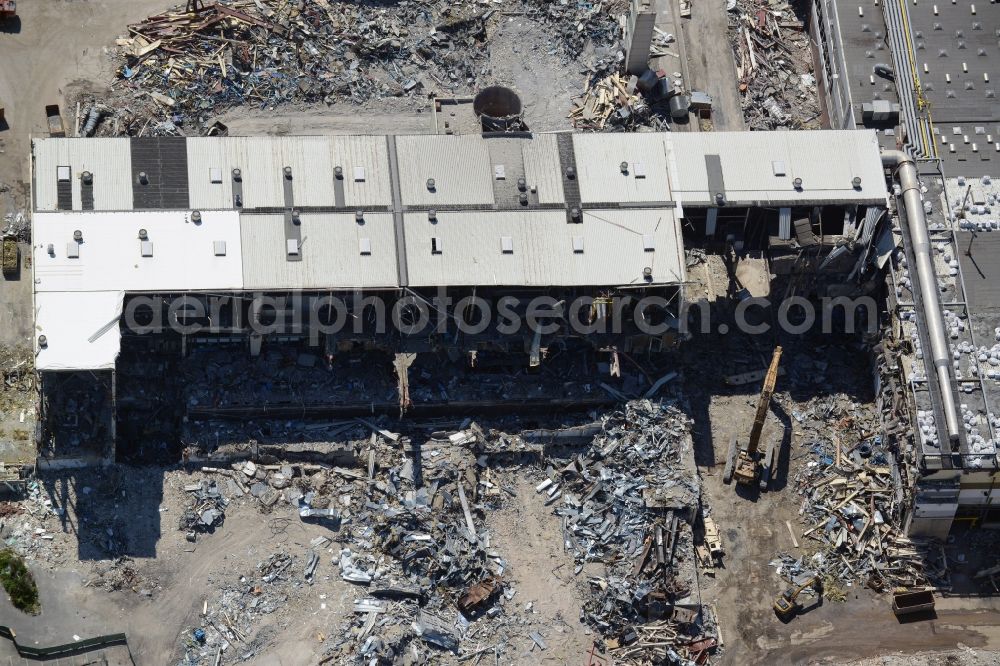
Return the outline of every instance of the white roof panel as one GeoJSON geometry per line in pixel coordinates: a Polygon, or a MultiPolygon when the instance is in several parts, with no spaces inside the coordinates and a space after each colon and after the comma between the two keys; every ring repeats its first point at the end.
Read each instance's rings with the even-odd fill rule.
{"type": "Polygon", "coordinates": [[[864,130],[819,130],[809,131],[735,132],[673,133],[665,135],[671,158],[670,172],[673,195],[685,204],[711,205],[706,155],[719,155],[727,205],[804,205],[828,203],[884,203],[887,195],[876,132],[864,130]],[[802,190],[795,190],[795,178],[802,178],[802,190]],[[861,187],[854,188],[853,177],[861,177],[861,187]]]}
{"type": "Polygon", "coordinates": [[[73,292],[123,290],[131,292],[152,291],[175,291],[243,288],[242,259],[239,214],[233,211],[204,211],[201,224],[190,223],[187,211],[37,213],[33,220],[33,255],[36,292],[69,291],[73,292]],[[66,244],[73,242],[76,229],[82,232],[78,258],[67,257],[66,244]],[[153,257],[142,257],[139,229],[146,229],[148,242],[153,245],[153,257]],[[215,242],[221,240],[227,243],[227,255],[215,255],[215,242]]]}
{"type": "Polygon", "coordinates": [[[670,187],[667,175],[667,156],[663,140],[669,134],[657,133],[594,133],[572,135],[582,203],[636,203],[667,202],[671,200],[670,187]],[[626,170],[622,170],[622,163],[626,163],[626,170]],[[638,162],[640,169],[635,169],[638,162]]]}
{"type": "Polygon", "coordinates": [[[80,370],[98,370],[113,369],[120,350],[120,330],[118,322],[122,312],[124,291],[98,291],[94,292],[47,292],[35,294],[35,352],[35,369],[39,371],[80,370]],[[46,337],[46,347],[39,346],[39,336],[46,337]]]}

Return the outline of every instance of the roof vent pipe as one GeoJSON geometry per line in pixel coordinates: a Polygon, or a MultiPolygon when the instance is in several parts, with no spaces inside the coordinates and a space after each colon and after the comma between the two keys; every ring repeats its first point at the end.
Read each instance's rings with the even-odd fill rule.
{"type": "Polygon", "coordinates": [[[892,168],[901,188],[901,195],[897,200],[900,222],[906,225],[909,231],[915,260],[915,270],[923,305],[923,311],[931,348],[931,354],[942,396],[942,404],[949,440],[953,447],[958,444],[960,437],[959,423],[950,376],[951,358],[939,300],[937,278],[934,269],[926,219],[921,199],[916,167],[912,158],[901,150],[882,151],[882,162],[885,167],[892,168]]]}

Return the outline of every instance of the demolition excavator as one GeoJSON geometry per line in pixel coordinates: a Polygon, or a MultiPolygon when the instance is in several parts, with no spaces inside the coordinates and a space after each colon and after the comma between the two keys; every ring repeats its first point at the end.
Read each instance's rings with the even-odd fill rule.
{"type": "Polygon", "coordinates": [[[789,588],[784,591],[775,598],[773,604],[773,609],[778,618],[786,622],[791,619],[802,610],[802,606],[798,601],[799,595],[805,590],[810,587],[814,588],[817,594],[817,600],[814,605],[821,603],[822,597],[822,583],[817,575],[813,575],[799,586],[789,588]]]}
{"type": "Polygon", "coordinates": [[[731,440],[723,477],[725,483],[730,483],[734,476],[739,485],[750,486],[760,481],[760,490],[766,489],[773,469],[777,446],[775,441],[768,448],[762,465],[759,444],[762,432],[777,379],[782,347],[776,346],[770,364],[765,376],[754,419],[745,448],[740,446],[736,437],[731,440]],[[766,470],[761,474],[762,467],[766,470]]]}

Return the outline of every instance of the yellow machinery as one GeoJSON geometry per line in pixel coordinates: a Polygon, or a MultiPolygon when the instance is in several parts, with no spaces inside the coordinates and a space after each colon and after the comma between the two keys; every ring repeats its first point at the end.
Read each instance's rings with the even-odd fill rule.
{"type": "MultiPolygon", "coordinates": [[[[754,419],[746,447],[739,447],[735,437],[731,442],[723,478],[724,483],[729,483],[734,475],[738,484],[750,486],[756,482],[760,473],[759,442],[773,392],[775,387],[782,348],[778,345],[774,351],[769,368],[765,376],[754,419]]],[[[773,460],[774,452],[773,447],[768,451],[769,467],[773,460]]]]}
{"type": "Polygon", "coordinates": [[[788,588],[774,599],[773,608],[776,615],[783,621],[787,621],[793,618],[802,608],[797,599],[801,592],[810,587],[814,587],[818,596],[817,603],[822,599],[822,587],[820,579],[814,575],[797,588],[788,588]]]}

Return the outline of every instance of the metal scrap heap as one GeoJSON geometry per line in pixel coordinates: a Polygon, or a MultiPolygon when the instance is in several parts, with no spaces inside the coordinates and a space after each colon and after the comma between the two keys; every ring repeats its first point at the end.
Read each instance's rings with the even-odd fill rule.
{"type": "Polygon", "coordinates": [[[786,555],[781,565],[786,578],[792,579],[803,570],[814,570],[823,575],[827,595],[836,598],[836,590],[846,585],[861,584],[877,591],[888,591],[896,587],[949,586],[948,573],[941,544],[933,540],[907,537],[901,528],[900,521],[904,503],[898,468],[879,436],[859,441],[854,447],[816,443],[813,448],[817,457],[795,477],[799,494],[805,496],[800,511],[807,528],[802,535],[819,542],[820,546],[816,553],[797,560],[786,555]]]}
{"type": "MultiPolygon", "coordinates": [[[[329,0],[307,0],[291,3],[274,0],[226,0],[197,6],[192,12],[182,5],[129,26],[127,35],[117,40],[115,91],[110,99],[85,102],[80,124],[84,135],[193,135],[209,130],[212,116],[234,107],[272,108],[282,104],[348,101],[358,104],[377,98],[431,93],[468,94],[492,82],[489,42],[503,15],[488,3],[462,3],[407,0],[387,6],[329,0]]],[[[503,14],[517,13],[542,24],[552,33],[552,51],[574,61],[584,56],[593,61],[591,44],[616,44],[620,35],[618,16],[628,8],[624,0],[592,5],[525,2],[505,7],[503,14]]]]}
{"type": "Polygon", "coordinates": [[[576,573],[589,572],[589,593],[580,618],[598,632],[609,654],[619,663],[676,663],[685,658],[702,663],[717,641],[702,611],[696,578],[692,525],[699,502],[700,489],[691,456],[690,421],[675,407],[646,400],[632,402],[603,419],[603,427],[587,451],[535,487],[539,493],[545,492],[551,501],[562,498],[554,513],[562,517],[565,548],[574,555],[576,573]],[[591,563],[603,563],[603,571],[597,572],[591,563]]]}
{"type": "Polygon", "coordinates": [[[812,71],[812,53],[806,25],[800,16],[808,16],[809,8],[797,12],[794,4],[780,0],[729,0],[729,35],[734,54],[744,117],[748,129],[756,130],[791,129],[818,129],[820,112],[815,76],[812,71]]]}

